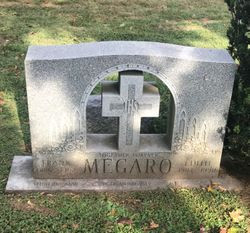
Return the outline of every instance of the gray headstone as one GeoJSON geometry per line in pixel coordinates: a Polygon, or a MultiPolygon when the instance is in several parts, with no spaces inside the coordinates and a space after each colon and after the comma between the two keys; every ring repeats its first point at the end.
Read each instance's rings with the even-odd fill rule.
{"type": "Polygon", "coordinates": [[[226,50],[222,50],[197,48],[150,42],[135,42],[116,41],[110,42],[87,43],[76,45],[54,46],[31,46],[28,51],[25,62],[26,77],[33,157],[32,162],[34,179],[116,179],[162,179],[166,180],[185,179],[209,179],[218,176],[223,145],[223,140],[235,73],[237,66],[226,50]],[[102,95],[102,113],[106,118],[119,119],[119,126],[115,134],[95,134],[87,133],[87,104],[91,93],[95,86],[113,72],[120,72],[120,78],[119,82],[104,83],[102,95]],[[167,123],[168,127],[166,134],[140,134],[141,117],[157,117],[159,113],[159,101],[160,97],[157,88],[143,80],[143,71],[152,74],[159,78],[169,89],[172,95],[167,123]]]}

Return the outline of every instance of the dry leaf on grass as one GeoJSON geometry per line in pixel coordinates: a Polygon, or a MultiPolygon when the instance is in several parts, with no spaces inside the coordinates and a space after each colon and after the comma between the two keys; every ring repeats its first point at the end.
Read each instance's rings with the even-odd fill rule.
{"type": "Polygon", "coordinates": [[[226,191],[227,189],[220,185],[218,185],[218,189],[221,191],[226,191]]]}
{"type": "Polygon", "coordinates": [[[201,223],[200,228],[200,233],[206,233],[205,228],[201,223]]]}
{"type": "Polygon", "coordinates": [[[231,217],[233,222],[237,223],[243,220],[244,220],[244,216],[242,215],[242,211],[239,209],[236,210],[231,212],[229,212],[230,217],[231,217]]]}
{"type": "Polygon", "coordinates": [[[74,230],[75,228],[75,230],[79,228],[79,224],[74,224],[73,222],[72,226],[74,230]]]}
{"type": "Polygon", "coordinates": [[[54,195],[50,193],[47,193],[46,196],[51,197],[55,196],[54,195]]]}
{"type": "Polygon", "coordinates": [[[109,214],[111,216],[115,216],[116,214],[116,210],[113,208],[112,208],[109,214]]]}
{"type": "Polygon", "coordinates": [[[150,229],[155,229],[159,227],[159,224],[156,223],[152,220],[150,223],[150,227],[149,225],[150,229]]]}
{"type": "Polygon", "coordinates": [[[221,191],[226,191],[226,187],[225,189],[220,183],[215,183],[214,181],[211,185],[212,187],[217,189],[221,191]]]}
{"type": "Polygon", "coordinates": [[[238,233],[242,232],[241,229],[234,227],[232,227],[228,229],[227,233],[238,233]]]}
{"type": "Polygon", "coordinates": [[[227,228],[220,228],[220,232],[218,233],[227,233],[227,228]]]}
{"type": "Polygon", "coordinates": [[[33,208],[35,205],[34,203],[33,203],[29,200],[27,203],[29,206],[33,208]]]}
{"type": "Polygon", "coordinates": [[[227,190],[223,187],[223,186],[218,183],[212,183],[207,187],[207,191],[210,192],[211,192],[216,189],[216,190],[225,191],[227,190]]]}
{"type": "Polygon", "coordinates": [[[149,225],[149,226],[144,228],[145,231],[149,231],[153,229],[155,229],[159,227],[159,224],[155,223],[152,219],[149,225]]]}
{"type": "Polygon", "coordinates": [[[212,185],[209,185],[207,188],[208,193],[209,192],[213,191],[213,189],[212,185]]]}
{"type": "Polygon", "coordinates": [[[73,196],[72,199],[77,199],[81,197],[79,196],[81,195],[77,194],[73,196]]]}
{"type": "Polygon", "coordinates": [[[133,224],[133,221],[130,219],[126,217],[123,217],[117,220],[118,225],[119,224],[129,224],[127,225],[133,224]]]}

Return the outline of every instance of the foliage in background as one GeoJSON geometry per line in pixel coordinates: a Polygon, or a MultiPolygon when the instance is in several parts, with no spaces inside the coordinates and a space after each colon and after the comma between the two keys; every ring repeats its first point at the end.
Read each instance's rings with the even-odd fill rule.
{"type": "Polygon", "coordinates": [[[239,63],[239,65],[236,77],[233,94],[230,112],[229,114],[228,129],[229,129],[226,135],[226,142],[227,148],[241,155],[246,156],[245,159],[250,161],[250,92],[250,0],[226,0],[230,11],[232,14],[231,25],[228,30],[227,34],[229,38],[229,50],[235,60],[236,59],[239,63]]]}

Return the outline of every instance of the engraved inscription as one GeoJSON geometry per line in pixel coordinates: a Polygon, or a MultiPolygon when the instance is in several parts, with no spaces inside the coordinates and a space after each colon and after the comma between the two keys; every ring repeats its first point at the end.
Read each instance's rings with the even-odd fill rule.
{"type": "MultiPolygon", "coordinates": [[[[78,168],[77,168],[82,177],[86,175],[124,174],[128,177],[131,175],[156,174],[161,175],[165,175],[169,173],[171,169],[171,160],[162,158],[158,159],[153,157],[151,158],[139,158],[141,157],[133,158],[130,157],[126,158],[121,158],[109,157],[105,156],[104,158],[90,158],[82,160],[79,164],[78,168]]],[[[56,160],[52,161],[43,159],[41,163],[41,167],[37,168],[36,172],[42,172],[47,173],[56,171],[60,173],[65,171],[74,173],[75,172],[72,168],[71,162],[62,160],[56,160]]]]}
{"type": "Polygon", "coordinates": [[[206,173],[212,174],[213,173],[217,173],[218,171],[218,169],[213,167],[211,161],[207,160],[187,160],[184,165],[184,166],[179,168],[179,172],[184,173],[194,174],[195,172],[206,173]]]}

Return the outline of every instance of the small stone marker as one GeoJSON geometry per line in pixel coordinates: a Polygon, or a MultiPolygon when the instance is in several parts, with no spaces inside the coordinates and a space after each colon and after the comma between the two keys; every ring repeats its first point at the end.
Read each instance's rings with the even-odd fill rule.
{"type": "Polygon", "coordinates": [[[7,192],[30,191],[72,191],[95,190],[143,190],[167,187],[169,185],[196,187],[207,185],[214,178],[217,182],[220,165],[226,122],[233,85],[235,73],[237,66],[226,50],[204,49],[150,42],[113,41],[60,46],[31,46],[28,51],[25,62],[26,78],[32,146],[32,156],[15,156],[6,189],[7,192]],[[119,126],[116,134],[95,134],[87,132],[87,106],[92,90],[109,75],[114,72],[119,72],[119,82],[103,82],[101,106],[103,117],[116,117],[119,121],[119,126]],[[152,74],[161,80],[169,89],[171,93],[170,110],[166,117],[168,128],[165,134],[141,134],[141,117],[159,117],[160,95],[157,87],[144,81],[144,72],[152,74]]]}

